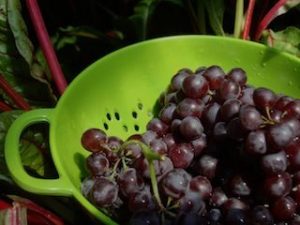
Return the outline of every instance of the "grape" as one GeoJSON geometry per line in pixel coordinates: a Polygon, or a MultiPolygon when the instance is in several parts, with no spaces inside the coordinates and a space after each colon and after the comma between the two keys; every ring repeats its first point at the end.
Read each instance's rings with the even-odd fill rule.
{"type": "Polygon", "coordinates": [[[173,91],[177,91],[181,89],[182,85],[183,82],[185,78],[192,74],[193,72],[189,70],[183,70],[181,71],[180,71],[175,75],[172,77],[171,82],[171,90],[173,91]]]}
{"type": "Polygon", "coordinates": [[[111,137],[108,137],[107,145],[109,149],[114,150],[112,151],[117,150],[121,147],[122,143],[123,145],[123,140],[120,139],[120,138],[113,136],[109,136],[111,137]]]}
{"type": "Polygon", "coordinates": [[[159,113],[159,117],[161,120],[162,121],[167,124],[170,124],[175,116],[176,110],[176,105],[174,103],[170,103],[166,105],[161,109],[161,111],[159,113]]]}
{"type": "Polygon", "coordinates": [[[180,210],[181,212],[188,213],[186,212],[197,213],[202,214],[205,210],[206,206],[204,201],[202,199],[198,192],[188,191],[179,199],[180,210]]]}
{"type": "Polygon", "coordinates": [[[105,177],[96,177],[95,181],[90,194],[92,202],[98,206],[99,207],[106,207],[111,205],[117,200],[118,194],[118,185],[113,181],[112,181],[105,177]]]}
{"type": "Polygon", "coordinates": [[[134,160],[135,160],[141,157],[142,155],[142,150],[140,145],[136,143],[131,143],[129,144],[128,144],[124,147],[123,148],[124,154],[125,156],[134,160]]]}
{"type": "Polygon", "coordinates": [[[229,211],[234,209],[241,210],[248,210],[249,206],[246,203],[239,199],[235,198],[230,198],[226,200],[227,201],[223,203],[222,208],[223,209],[225,213],[229,212],[229,211]]]}
{"type": "Polygon", "coordinates": [[[196,157],[202,154],[202,153],[205,149],[207,146],[207,141],[206,136],[207,135],[203,134],[198,138],[196,139],[191,141],[192,149],[193,147],[194,156],[196,157]]]}
{"type": "Polygon", "coordinates": [[[238,175],[236,175],[230,180],[229,184],[229,188],[232,193],[237,196],[247,196],[251,194],[251,190],[247,181],[242,177],[238,175]]]}
{"type": "Polygon", "coordinates": [[[191,163],[194,157],[194,155],[193,150],[191,145],[187,143],[181,143],[174,146],[174,147],[170,149],[168,154],[175,168],[187,168],[191,163]]]}
{"type": "Polygon", "coordinates": [[[291,128],[293,133],[293,137],[299,136],[300,134],[300,121],[298,119],[292,118],[290,119],[284,120],[284,124],[285,123],[291,128]]]}
{"type": "Polygon", "coordinates": [[[129,198],[128,205],[129,209],[133,212],[150,211],[155,209],[155,204],[152,193],[150,191],[150,187],[146,185],[143,189],[135,193],[130,195],[129,198]]]}
{"type": "Polygon", "coordinates": [[[291,190],[292,186],[292,180],[289,174],[284,172],[285,173],[274,174],[276,175],[271,175],[265,179],[264,184],[264,190],[267,195],[271,198],[277,198],[285,196],[289,194],[291,190]]]}
{"type": "Polygon", "coordinates": [[[229,72],[227,76],[229,80],[235,81],[237,83],[241,86],[244,86],[246,84],[247,80],[246,72],[243,69],[239,68],[235,68],[233,69],[229,72]]]}
{"type": "Polygon", "coordinates": [[[277,98],[274,92],[269,89],[265,88],[258,88],[254,90],[253,97],[254,102],[256,106],[257,107],[262,110],[266,110],[267,106],[269,108],[272,108],[275,103],[277,99],[277,98]]]}
{"type": "Polygon", "coordinates": [[[156,152],[162,155],[166,154],[168,152],[168,148],[165,142],[161,139],[155,139],[151,141],[150,144],[151,149],[156,152]]]}
{"type": "Polygon", "coordinates": [[[275,106],[274,104],[273,109],[276,109],[280,111],[284,111],[285,108],[287,104],[293,101],[293,99],[291,97],[287,96],[282,96],[280,97],[279,97],[275,103],[275,106]]]}
{"type": "Polygon", "coordinates": [[[207,155],[203,155],[199,160],[197,163],[197,171],[199,174],[204,176],[211,180],[212,179],[215,177],[218,163],[218,159],[215,158],[211,156],[207,155]]]}
{"type": "Polygon", "coordinates": [[[175,146],[176,145],[176,141],[173,134],[171,133],[166,134],[163,138],[163,140],[167,146],[168,151],[169,150],[175,146]]]}
{"type": "Polygon", "coordinates": [[[176,199],[178,199],[182,196],[183,196],[187,189],[190,181],[191,180],[191,176],[184,170],[182,169],[175,169],[171,171],[163,178],[162,183],[162,188],[164,192],[166,195],[176,199]]]}
{"type": "Polygon", "coordinates": [[[92,175],[97,176],[102,175],[109,170],[109,162],[105,155],[104,155],[101,153],[94,153],[90,155],[89,155],[86,160],[87,167],[91,173],[92,175]]]}
{"type": "Polygon", "coordinates": [[[244,225],[249,224],[249,218],[245,210],[239,209],[229,209],[227,213],[225,219],[226,224],[231,225],[244,225]]]}
{"type": "Polygon", "coordinates": [[[225,101],[223,105],[221,107],[219,111],[219,116],[221,121],[225,121],[226,122],[233,118],[234,117],[238,115],[241,103],[238,99],[230,99],[226,101],[225,101]]]}
{"type": "Polygon", "coordinates": [[[290,197],[282,197],[284,198],[280,198],[274,202],[271,209],[273,216],[277,219],[281,221],[286,221],[290,219],[294,216],[294,214],[296,211],[296,204],[294,200],[290,197]]]}
{"type": "Polygon", "coordinates": [[[245,146],[245,150],[248,154],[257,155],[261,155],[266,153],[267,151],[267,145],[264,131],[262,130],[257,130],[249,133],[246,139],[245,146]]]}
{"type": "Polygon", "coordinates": [[[274,224],[273,217],[270,211],[266,207],[259,205],[255,207],[254,208],[251,215],[252,215],[252,218],[253,224],[260,225],[272,225],[274,224]]]}
{"type": "Polygon", "coordinates": [[[198,74],[203,75],[204,71],[205,73],[206,68],[207,67],[201,66],[195,70],[195,74],[198,74]]]}
{"type": "Polygon", "coordinates": [[[295,118],[299,119],[300,117],[300,100],[297,99],[297,100],[292,101],[287,104],[284,108],[284,110],[286,113],[286,117],[291,118],[295,117],[295,118]]]}
{"type": "Polygon", "coordinates": [[[254,88],[250,87],[246,87],[248,88],[243,89],[242,94],[239,99],[240,100],[242,104],[251,105],[255,105],[253,100],[253,96],[254,88]]]}
{"type": "Polygon", "coordinates": [[[215,90],[219,88],[221,84],[225,77],[225,74],[221,67],[217,66],[212,66],[208,68],[207,68],[203,74],[203,75],[207,80],[209,82],[209,86],[211,90],[215,90]]]}
{"type": "Polygon", "coordinates": [[[97,152],[101,150],[101,146],[106,144],[107,142],[107,138],[106,133],[102,130],[96,128],[92,128],[87,130],[82,134],[81,141],[82,146],[87,150],[93,152],[97,152]]]}
{"type": "Polygon", "coordinates": [[[209,198],[211,196],[212,192],[212,187],[210,182],[206,177],[202,176],[196,176],[195,178],[194,176],[190,182],[189,187],[191,191],[197,193],[197,194],[201,199],[205,200],[209,198]]]}
{"type": "Polygon", "coordinates": [[[189,141],[199,138],[202,134],[204,130],[203,126],[200,120],[196,117],[188,116],[189,117],[185,117],[181,122],[179,129],[182,136],[189,141]]]}
{"type": "Polygon", "coordinates": [[[173,103],[177,103],[177,93],[175,92],[171,92],[173,93],[169,93],[164,96],[164,104],[163,102],[162,106],[165,105],[173,103]]]}
{"type": "Polygon", "coordinates": [[[194,75],[190,76],[187,76],[184,80],[182,84],[182,90],[185,95],[191,98],[200,98],[202,97],[208,92],[209,86],[207,81],[203,76],[199,75],[194,75]]]}
{"type": "Polygon", "coordinates": [[[226,123],[224,122],[219,122],[215,124],[213,132],[213,137],[214,135],[215,140],[219,141],[226,140],[227,136],[227,130],[226,123]]]}
{"type": "Polygon", "coordinates": [[[219,99],[223,102],[229,99],[235,99],[239,97],[241,90],[239,84],[234,81],[228,80],[224,80],[221,85],[220,87],[221,88],[217,90],[217,94],[218,98],[219,99]]]}
{"type": "Polygon", "coordinates": [[[215,124],[218,112],[220,108],[220,105],[218,103],[214,102],[214,103],[208,105],[204,111],[202,117],[202,121],[206,129],[209,130],[211,127],[212,129],[214,124],[215,124]]]}
{"type": "Polygon", "coordinates": [[[280,123],[282,119],[283,113],[281,111],[277,110],[272,110],[270,113],[270,119],[275,122],[278,123],[280,123]]]}
{"type": "Polygon", "coordinates": [[[242,126],[246,129],[251,131],[257,129],[261,126],[263,122],[260,112],[253,106],[248,105],[244,105],[241,109],[239,115],[242,126]]]}
{"type": "Polygon", "coordinates": [[[144,184],[143,179],[142,179],[134,168],[130,168],[128,169],[123,171],[119,174],[118,181],[119,188],[123,195],[127,197],[133,194],[134,194],[143,188],[144,184]]]}
{"type": "Polygon", "coordinates": [[[154,165],[155,164],[157,163],[158,173],[157,171],[158,179],[159,180],[164,177],[167,173],[174,169],[174,166],[170,158],[165,156],[163,160],[155,161],[154,165]]]}
{"type": "Polygon", "coordinates": [[[142,136],[142,140],[145,144],[150,145],[150,144],[154,139],[158,138],[158,137],[157,133],[151,130],[147,130],[142,136]]]}
{"type": "Polygon", "coordinates": [[[210,224],[215,225],[220,224],[217,222],[221,222],[222,218],[222,214],[220,210],[216,208],[212,208],[208,213],[208,217],[210,224]]]}
{"type": "Polygon", "coordinates": [[[150,212],[140,212],[133,214],[129,222],[129,225],[160,225],[160,219],[158,213],[157,213],[153,211],[148,211],[150,212]]]}
{"type": "Polygon", "coordinates": [[[298,138],[297,140],[291,143],[285,150],[286,153],[288,158],[289,166],[289,170],[296,171],[300,170],[300,141],[298,138]]]}
{"type": "Polygon", "coordinates": [[[167,133],[168,127],[166,124],[159,119],[157,118],[155,118],[151,120],[147,125],[147,129],[156,132],[154,133],[158,133],[156,134],[161,137],[162,136],[167,133]]]}
{"type": "Polygon", "coordinates": [[[175,225],[208,225],[208,223],[206,219],[200,215],[196,213],[183,213],[185,214],[180,214],[179,217],[176,222],[175,225]]]}
{"type": "Polygon", "coordinates": [[[171,124],[171,131],[174,136],[179,136],[180,134],[180,125],[182,121],[178,119],[174,119],[171,124]]]}
{"type": "Polygon", "coordinates": [[[176,108],[176,113],[179,117],[184,118],[188,116],[195,116],[200,118],[201,117],[204,110],[204,103],[199,99],[184,98],[183,100],[179,102],[176,108]]]}
{"type": "Polygon", "coordinates": [[[212,195],[210,199],[210,205],[213,207],[219,207],[223,205],[228,199],[227,195],[224,192],[220,187],[218,187],[213,190],[212,195]]]}
{"type": "Polygon", "coordinates": [[[294,132],[292,128],[288,123],[284,122],[282,122],[282,123],[271,126],[269,130],[267,130],[268,141],[269,141],[273,148],[278,149],[279,149],[288,145],[293,140],[294,136],[294,132]]]}
{"type": "Polygon", "coordinates": [[[288,162],[287,161],[287,156],[285,152],[283,151],[279,151],[281,152],[270,154],[268,154],[262,157],[262,159],[261,164],[262,168],[266,174],[277,174],[283,172],[287,169],[288,162]]]}
{"type": "Polygon", "coordinates": [[[299,209],[300,207],[300,186],[299,184],[297,185],[293,188],[292,195],[292,196],[296,203],[299,209]]]}
{"type": "Polygon", "coordinates": [[[300,184],[300,171],[299,171],[294,174],[293,175],[293,183],[297,185],[300,184]]]}
{"type": "Polygon", "coordinates": [[[242,125],[241,120],[240,118],[236,117],[237,118],[233,118],[227,125],[227,131],[228,137],[229,137],[234,140],[241,141],[245,137],[246,133],[245,127],[242,125]]]}
{"type": "Polygon", "coordinates": [[[91,191],[93,187],[95,181],[93,181],[95,180],[89,177],[85,178],[82,182],[81,187],[81,191],[84,197],[85,196],[87,198],[88,198],[91,191]]]}
{"type": "Polygon", "coordinates": [[[295,215],[292,221],[291,220],[291,225],[300,225],[300,216],[299,215],[295,215]]]}

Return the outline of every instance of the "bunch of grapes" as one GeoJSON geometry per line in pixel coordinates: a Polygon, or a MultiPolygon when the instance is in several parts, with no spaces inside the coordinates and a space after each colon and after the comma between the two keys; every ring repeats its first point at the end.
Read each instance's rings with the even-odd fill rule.
{"type": "Polygon", "coordinates": [[[248,224],[263,225],[300,224],[300,161],[300,101],[288,96],[275,94],[272,90],[265,88],[255,88],[247,84],[246,72],[240,68],[235,68],[226,73],[218,66],[212,66],[207,68],[201,67],[194,72],[189,69],[181,69],[172,78],[168,88],[159,97],[160,111],[148,124],[146,132],[130,136],[126,141],[113,136],[108,137],[102,130],[95,128],[87,130],[82,136],[82,146],[92,152],[86,161],[90,176],[83,181],[82,192],[91,202],[124,224],[125,219],[129,225],[222,225],[241,225],[248,224]]]}

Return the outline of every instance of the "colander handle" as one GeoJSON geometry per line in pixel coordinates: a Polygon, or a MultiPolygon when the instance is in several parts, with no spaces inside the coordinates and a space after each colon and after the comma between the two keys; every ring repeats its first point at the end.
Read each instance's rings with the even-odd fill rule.
{"type": "Polygon", "coordinates": [[[29,175],[25,170],[22,163],[19,151],[19,141],[23,130],[30,125],[37,123],[47,122],[51,125],[51,120],[53,109],[37,109],[27,112],[26,112],[16,119],[8,131],[5,142],[5,157],[8,168],[12,176],[16,183],[27,191],[38,194],[53,195],[68,196],[72,195],[72,189],[68,180],[64,176],[60,174],[58,179],[50,179],[36,178],[29,175]]]}

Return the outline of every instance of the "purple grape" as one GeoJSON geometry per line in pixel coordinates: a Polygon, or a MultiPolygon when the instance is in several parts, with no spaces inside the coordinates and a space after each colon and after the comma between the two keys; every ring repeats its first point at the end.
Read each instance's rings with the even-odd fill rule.
{"type": "Polygon", "coordinates": [[[225,223],[229,225],[245,225],[249,224],[249,220],[250,220],[246,211],[242,209],[229,209],[227,213],[225,219],[225,223]]]}
{"type": "Polygon", "coordinates": [[[252,214],[252,220],[254,224],[259,225],[272,225],[274,224],[274,220],[272,215],[270,211],[265,207],[261,205],[257,205],[259,206],[255,206],[253,210],[251,216],[252,214]]]}
{"type": "Polygon", "coordinates": [[[232,194],[236,195],[237,196],[249,196],[251,193],[251,189],[248,182],[242,177],[238,175],[237,175],[232,178],[231,179],[229,183],[229,188],[232,194]]]}
{"type": "Polygon", "coordinates": [[[273,109],[279,110],[280,111],[284,111],[284,110],[288,103],[292,102],[294,100],[291,97],[287,96],[282,96],[278,98],[273,107],[273,109]]]}
{"type": "Polygon", "coordinates": [[[212,192],[212,187],[210,182],[206,177],[202,176],[195,176],[197,177],[193,177],[191,181],[190,180],[189,188],[191,191],[197,193],[201,199],[205,200],[209,198],[211,196],[212,192]]]}
{"type": "Polygon", "coordinates": [[[226,123],[224,122],[220,122],[216,123],[214,127],[213,134],[215,140],[220,141],[227,140],[225,139],[229,136],[227,136],[227,130],[226,123]]]}
{"type": "Polygon", "coordinates": [[[88,169],[93,176],[98,176],[102,175],[109,170],[109,165],[110,167],[109,161],[105,155],[101,153],[94,153],[90,155],[89,155],[86,160],[86,164],[88,169]]]}
{"type": "Polygon", "coordinates": [[[204,110],[204,104],[200,99],[196,99],[186,98],[179,102],[176,108],[176,113],[180,118],[184,118],[188,116],[195,116],[200,118],[201,117],[204,110]]]}
{"type": "Polygon", "coordinates": [[[153,118],[147,125],[147,130],[150,130],[156,133],[157,133],[157,135],[161,137],[162,136],[166,134],[168,129],[167,123],[166,125],[164,122],[157,118],[153,118]]]}
{"type": "Polygon", "coordinates": [[[158,138],[158,136],[156,132],[151,130],[147,130],[142,136],[142,143],[143,141],[146,145],[150,145],[150,144],[154,139],[158,138]]]}
{"type": "Polygon", "coordinates": [[[206,207],[205,203],[201,197],[198,192],[188,191],[179,199],[179,201],[180,209],[179,207],[180,212],[187,213],[198,213],[200,214],[204,212],[206,207]]]}
{"type": "Polygon", "coordinates": [[[117,150],[121,147],[122,143],[123,145],[123,140],[120,139],[120,138],[113,136],[109,136],[111,137],[108,137],[107,145],[109,149],[114,150],[112,151],[117,150]]]}
{"type": "Polygon", "coordinates": [[[139,175],[136,170],[137,169],[132,168],[128,168],[127,170],[122,171],[119,175],[118,179],[118,183],[120,190],[125,197],[127,197],[139,191],[144,187],[144,183],[142,178],[139,175]]]}
{"type": "Polygon", "coordinates": [[[198,138],[202,135],[204,130],[203,126],[201,122],[197,117],[189,116],[187,117],[186,117],[182,120],[179,128],[180,130],[181,135],[187,140],[189,141],[194,140],[198,138]]]}
{"type": "Polygon", "coordinates": [[[241,141],[243,140],[247,133],[247,132],[244,126],[242,125],[241,120],[240,118],[236,117],[237,118],[233,118],[227,125],[227,133],[228,137],[229,137],[234,140],[241,141]]]}
{"type": "Polygon", "coordinates": [[[221,88],[217,90],[217,94],[218,98],[221,102],[223,102],[229,99],[234,99],[238,98],[241,92],[241,88],[240,88],[239,84],[234,81],[228,80],[224,80],[221,85],[220,87],[221,88]]]}
{"type": "Polygon", "coordinates": [[[202,76],[200,75],[193,75],[185,78],[182,85],[182,90],[184,94],[190,98],[194,98],[194,99],[203,97],[208,91],[209,87],[207,80],[202,76]]]}
{"type": "Polygon", "coordinates": [[[269,89],[265,88],[258,88],[254,90],[253,97],[254,102],[256,106],[257,107],[262,110],[266,110],[267,106],[269,108],[272,108],[275,103],[277,99],[277,98],[274,92],[269,89]]]}
{"type": "Polygon", "coordinates": [[[223,105],[221,107],[219,111],[219,117],[221,121],[225,121],[226,122],[233,118],[234,117],[238,116],[239,110],[240,110],[241,102],[237,99],[230,99],[226,101],[225,101],[223,105]]]}
{"type": "Polygon", "coordinates": [[[150,144],[150,148],[154,151],[162,155],[166,154],[168,152],[168,148],[165,142],[161,139],[155,139],[151,141],[150,144]]]}
{"type": "Polygon", "coordinates": [[[192,149],[193,147],[194,156],[196,157],[202,154],[202,153],[205,149],[207,146],[207,139],[205,134],[203,133],[200,137],[196,139],[191,141],[192,149]]]}
{"type": "Polygon", "coordinates": [[[219,187],[218,187],[213,190],[212,195],[210,199],[210,205],[213,207],[219,207],[223,205],[228,199],[228,198],[224,191],[219,187]]]}
{"type": "Polygon", "coordinates": [[[208,155],[203,155],[198,161],[196,167],[198,175],[199,174],[206,177],[211,180],[212,179],[215,177],[218,163],[218,159],[208,155]]]}
{"type": "Polygon", "coordinates": [[[163,138],[163,140],[167,146],[168,151],[176,145],[176,141],[173,134],[171,133],[166,134],[163,138]]]}
{"type": "Polygon", "coordinates": [[[131,211],[136,213],[137,212],[146,211],[148,212],[155,209],[156,207],[153,197],[152,193],[150,191],[150,187],[148,186],[143,186],[145,187],[141,190],[129,196],[128,206],[131,211]]]}
{"type": "Polygon", "coordinates": [[[299,171],[300,169],[300,140],[298,139],[294,141],[286,148],[285,147],[285,151],[287,155],[289,164],[289,170],[295,171],[299,171]]]}
{"type": "Polygon", "coordinates": [[[223,203],[222,208],[225,213],[226,213],[231,210],[233,209],[244,210],[248,210],[249,206],[244,202],[241,200],[237,198],[230,198],[223,203]]]}
{"type": "Polygon", "coordinates": [[[264,190],[267,195],[271,198],[276,198],[283,197],[289,194],[291,190],[292,186],[292,180],[289,174],[284,172],[285,173],[274,174],[276,175],[271,175],[265,179],[264,184],[264,190]]]}
{"type": "Polygon", "coordinates": [[[290,118],[294,118],[292,117],[299,119],[300,117],[300,100],[298,99],[293,101],[292,101],[289,103],[284,107],[284,111],[286,112],[286,117],[290,118]]]}
{"type": "Polygon", "coordinates": [[[255,130],[257,131],[253,131],[248,134],[245,144],[245,150],[248,154],[255,155],[262,155],[266,153],[267,151],[267,146],[265,134],[263,130],[255,130]]]}
{"type": "Polygon", "coordinates": [[[212,66],[208,68],[207,68],[203,74],[203,75],[207,80],[209,82],[209,86],[211,90],[215,90],[219,88],[223,81],[225,77],[225,74],[221,67],[217,66],[212,66]]]}
{"type": "Polygon", "coordinates": [[[242,94],[239,99],[240,100],[242,104],[251,105],[255,106],[253,105],[256,105],[254,103],[253,96],[254,88],[250,87],[246,87],[248,88],[244,88],[242,92],[242,94]]]}
{"type": "Polygon", "coordinates": [[[107,138],[106,133],[102,130],[96,128],[92,128],[87,130],[82,134],[81,141],[82,146],[87,150],[93,152],[97,152],[101,150],[101,146],[106,144],[107,142],[107,138]]]}
{"type": "Polygon", "coordinates": [[[112,181],[105,177],[97,177],[94,184],[90,194],[91,200],[91,201],[99,207],[107,207],[111,205],[117,200],[118,194],[118,185],[113,181],[112,181]]]}
{"type": "Polygon", "coordinates": [[[292,219],[296,211],[296,204],[294,200],[290,197],[282,197],[284,198],[280,198],[273,203],[271,210],[273,215],[277,220],[282,221],[287,221],[291,219],[292,219]]]}
{"type": "Polygon", "coordinates": [[[288,162],[286,153],[283,151],[279,151],[281,152],[270,154],[268,154],[262,157],[261,166],[263,170],[266,174],[277,174],[283,172],[287,169],[288,162]]]}
{"type": "Polygon", "coordinates": [[[177,91],[181,89],[183,81],[184,81],[184,79],[192,74],[192,71],[188,70],[180,70],[179,72],[172,77],[171,82],[171,90],[173,91],[177,91]]]}
{"type": "Polygon", "coordinates": [[[191,144],[185,143],[179,143],[169,150],[168,155],[173,163],[174,167],[177,168],[188,168],[192,161],[194,157],[194,153],[191,144]]]}
{"type": "Polygon", "coordinates": [[[244,86],[246,84],[247,80],[246,72],[243,69],[239,68],[234,68],[228,73],[227,77],[228,79],[234,81],[240,85],[240,86],[244,86]]]}
{"type": "Polygon", "coordinates": [[[176,105],[174,103],[170,103],[166,105],[161,109],[161,111],[159,113],[159,117],[161,120],[162,121],[167,124],[170,124],[175,116],[176,112],[176,105]]]}
{"type": "Polygon", "coordinates": [[[267,132],[268,140],[271,145],[274,149],[279,149],[284,147],[288,145],[292,141],[295,136],[293,128],[287,123],[286,122],[282,122],[282,123],[271,126],[269,130],[267,132]]]}
{"type": "Polygon", "coordinates": [[[81,187],[81,191],[84,197],[85,196],[87,198],[88,198],[93,187],[95,182],[94,179],[93,179],[89,177],[85,178],[82,182],[81,187]]]}
{"type": "Polygon", "coordinates": [[[220,108],[220,105],[218,103],[214,102],[210,104],[205,108],[205,109],[202,116],[201,121],[202,121],[204,126],[206,129],[207,130],[212,129],[216,121],[217,116],[220,108]]]}
{"type": "Polygon", "coordinates": [[[241,108],[239,115],[242,126],[246,129],[251,131],[259,128],[263,123],[263,121],[260,113],[254,106],[246,105],[242,107],[241,108]]]}
{"type": "Polygon", "coordinates": [[[164,192],[166,195],[176,199],[178,199],[183,196],[187,189],[188,188],[191,177],[185,170],[181,169],[175,169],[166,174],[165,176],[162,180],[162,188],[164,192]]]}
{"type": "Polygon", "coordinates": [[[153,211],[144,211],[146,212],[142,212],[134,213],[129,222],[129,225],[161,225],[160,220],[159,214],[153,211]]]}

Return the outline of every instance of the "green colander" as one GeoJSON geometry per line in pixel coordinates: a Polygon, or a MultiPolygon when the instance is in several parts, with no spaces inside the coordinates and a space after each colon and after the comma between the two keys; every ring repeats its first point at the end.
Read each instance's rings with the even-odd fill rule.
{"type": "Polygon", "coordinates": [[[211,36],[175,36],[164,38],[156,39],[136,44],[111,53],[93,64],[86,69],[72,82],[58,102],[54,109],[39,109],[26,112],[15,121],[8,132],[5,145],[5,156],[8,167],[16,183],[24,189],[30,192],[46,195],[69,196],[74,196],[91,215],[108,225],[118,224],[96,208],[83,197],[80,190],[80,184],[86,173],[84,166],[84,158],[89,154],[80,146],[80,139],[83,132],[88,128],[97,127],[105,130],[108,135],[113,135],[125,138],[132,134],[145,131],[145,126],[152,116],[153,107],[161,92],[165,89],[171,78],[179,69],[186,67],[194,69],[200,66],[209,66],[215,64],[221,66],[225,71],[235,67],[242,67],[248,74],[249,83],[257,87],[262,86],[268,87],[279,93],[284,93],[296,97],[300,97],[300,59],[256,43],[236,39],[211,36]],[[53,159],[59,175],[58,179],[41,179],[32,177],[26,173],[21,163],[19,152],[19,140],[21,132],[30,124],[46,122],[50,124],[50,146],[53,159]]]}

